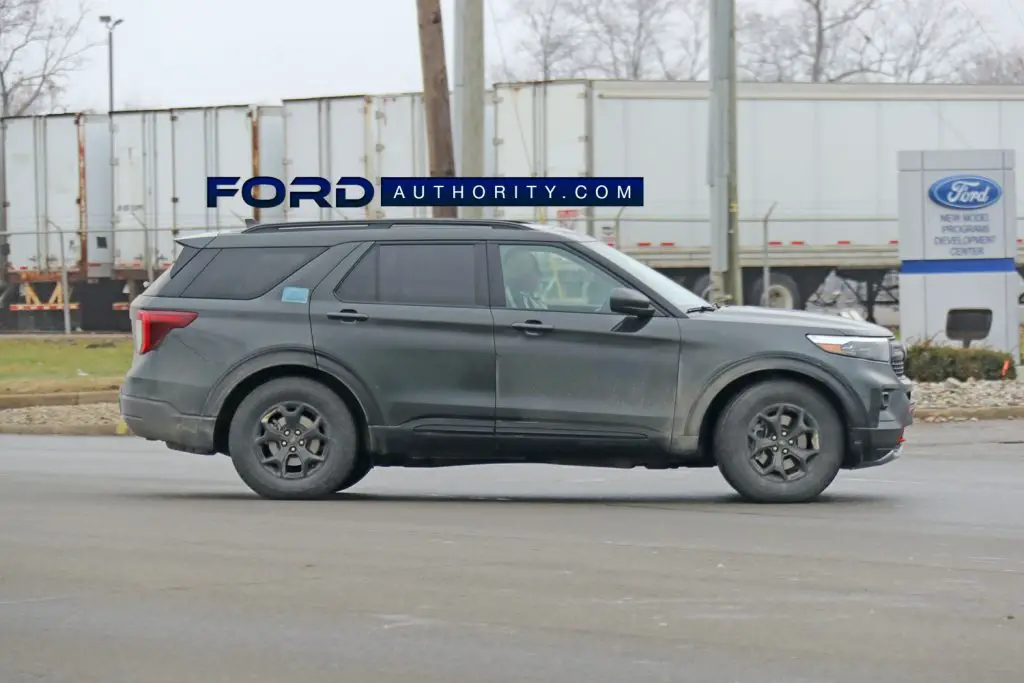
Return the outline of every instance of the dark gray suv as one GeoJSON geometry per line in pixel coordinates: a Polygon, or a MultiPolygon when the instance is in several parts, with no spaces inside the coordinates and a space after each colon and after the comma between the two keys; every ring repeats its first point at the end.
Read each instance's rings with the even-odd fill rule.
{"type": "Polygon", "coordinates": [[[375,466],[425,467],[520,462],[628,468],[718,467],[734,490],[757,503],[811,501],[828,487],[840,470],[882,465],[898,457],[913,411],[911,384],[903,373],[904,350],[886,328],[838,317],[751,307],[714,307],[675,282],[599,241],[551,226],[501,221],[393,221],[256,225],[240,232],[185,238],[177,262],[130,305],[137,353],[120,395],[122,417],[134,434],[184,452],[229,455],[245,484],[266,498],[303,499],[322,497],[355,485],[375,466]]]}

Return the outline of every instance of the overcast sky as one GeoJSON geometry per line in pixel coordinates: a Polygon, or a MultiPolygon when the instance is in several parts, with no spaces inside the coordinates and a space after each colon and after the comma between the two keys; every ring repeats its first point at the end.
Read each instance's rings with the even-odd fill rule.
{"type": "MultiPolygon", "coordinates": [[[[422,85],[414,0],[149,0],[91,0],[96,15],[107,13],[125,20],[115,31],[115,106],[156,107],[277,102],[284,98],[418,91],[422,85]]],[[[90,67],[76,78],[65,100],[69,109],[105,109],[107,97],[106,53],[103,49],[93,50],[90,67]]],[[[983,18],[993,36],[1024,41],[1024,0],[964,0],[983,18]]],[[[515,28],[493,20],[494,9],[503,14],[509,0],[486,0],[488,65],[501,61],[502,45],[507,59],[514,62],[515,28]]],[[[453,0],[442,0],[450,60],[453,0]]],[[[105,29],[95,20],[88,24],[97,41],[105,38],[105,29]]],[[[58,0],[73,9],[79,0],[58,0]]]]}

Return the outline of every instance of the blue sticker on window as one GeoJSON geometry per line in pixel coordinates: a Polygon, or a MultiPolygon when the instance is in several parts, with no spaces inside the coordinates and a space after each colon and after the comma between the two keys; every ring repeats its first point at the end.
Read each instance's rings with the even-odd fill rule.
{"type": "Polygon", "coordinates": [[[309,292],[308,288],[294,287],[285,287],[282,292],[281,301],[289,303],[301,303],[303,304],[308,302],[309,292]]]}

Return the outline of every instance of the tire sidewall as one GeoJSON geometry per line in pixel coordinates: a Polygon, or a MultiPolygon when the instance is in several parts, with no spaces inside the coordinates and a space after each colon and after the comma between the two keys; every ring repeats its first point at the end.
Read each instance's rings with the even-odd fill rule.
{"type": "Polygon", "coordinates": [[[799,503],[813,500],[832,483],[841,468],[845,451],[846,433],[842,422],[835,409],[823,395],[805,384],[789,381],[773,381],[757,384],[744,390],[732,400],[723,412],[716,426],[715,441],[715,457],[721,472],[731,486],[747,499],[757,502],[799,503]],[[820,445],[819,453],[810,461],[808,474],[796,482],[786,483],[769,481],[757,472],[751,464],[746,440],[749,425],[759,412],[765,408],[777,403],[789,403],[806,410],[819,427],[820,445]]]}
{"type": "Polygon", "coordinates": [[[348,489],[354,486],[363,480],[373,468],[368,458],[360,458],[336,490],[337,493],[348,489]]]}
{"type": "Polygon", "coordinates": [[[301,378],[280,378],[259,386],[242,401],[232,420],[229,431],[229,452],[236,471],[246,484],[259,495],[269,498],[296,499],[316,498],[334,493],[352,473],[358,462],[358,438],[355,421],[344,402],[329,388],[317,382],[301,378]],[[295,480],[282,479],[265,470],[259,462],[254,441],[257,425],[265,413],[276,404],[287,401],[305,402],[319,412],[327,428],[328,442],[328,455],[321,469],[309,477],[295,480]]]}

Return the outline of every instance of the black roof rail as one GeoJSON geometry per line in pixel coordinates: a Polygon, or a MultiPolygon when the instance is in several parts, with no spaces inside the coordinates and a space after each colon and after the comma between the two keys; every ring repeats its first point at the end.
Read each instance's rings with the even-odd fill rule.
{"type": "Polygon", "coordinates": [[[406,218],[404,219],[378,219],[366,221],[349,220],[331,221],[304,221],[265,223],[261,224],[252,219],[246,219],[247,226],[243,233],[279,231],[284,230],[350,229],[385,229],[405,225],[428,226],[434,223],[447,226],[486,227],[503,229],[530,230],[530,226],[524,222],[498,219],[462,219],[406,218]],[[253,220],[253,225],[248,224],[253,220]]]}

